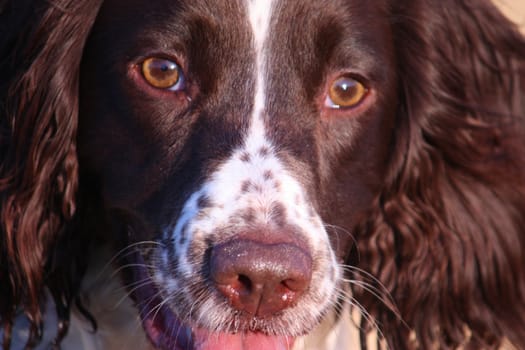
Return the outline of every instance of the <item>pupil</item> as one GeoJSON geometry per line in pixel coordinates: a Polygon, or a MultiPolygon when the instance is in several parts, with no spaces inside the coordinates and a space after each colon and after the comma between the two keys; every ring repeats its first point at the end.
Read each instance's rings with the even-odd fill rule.
{"type": "Polygon", "coordinates": [[[339,86],[339,90],[338,94],[344,99],[347,99],[355,95],[356,85],[350,82],[346,81],[342,82],[339,86]]]}
{"type": "Polygon", "coordinates": [[[157,62],[152,62],[151,73],[152,76],[159,80],[173,79],[177,73],[176,65],[174,63],[163,61],[155,61],[157,62]]]}
{"type": "Polygon", "coordinates": [[[159,63],[158,69],[162,72],[164,73],[168,72],[173,71],[176,69],[175,65],[168,62],[164,62],[166,63],[159,63]]]}

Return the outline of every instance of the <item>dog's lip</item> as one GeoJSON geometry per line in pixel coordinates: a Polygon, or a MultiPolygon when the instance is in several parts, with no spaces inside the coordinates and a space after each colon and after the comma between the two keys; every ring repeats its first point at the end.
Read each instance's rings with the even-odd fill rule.
{"type": "Polygon", "coordinates": [[[292,348],[295,341],[295,337],[267,335],[259,332],[249,332],[233,334],[212,332],[203,328],[191,327],[182,323],[179,319],[162,300],[156,286],[146,270],[144,261],[140,253],[135,252],[131,258],[135,260],[133,271],[128,277],[136,281],[143,281],[140,286],[132,290],[131,294],[138,308],[143,327],[151,343],[157,348],[167,350],[239,350],[248,349],[269,350],[288,350],[292,348]]]}
{"type": "Polygon", "coordinates": [[[130,278],[134,281],[142,281],[142,283],[131,291],[131,295],[135,302],[141,318],[143,327],[151,343],[157,348],[175,350],[187,350],[194,349],[192,342],[192,333],[190,328],[185,326],[163,302],[159,295],[158,289],[150,277],[145,267],[145,263],[140,253],[135,252],[128,257],[135,260],[130,278]]]}

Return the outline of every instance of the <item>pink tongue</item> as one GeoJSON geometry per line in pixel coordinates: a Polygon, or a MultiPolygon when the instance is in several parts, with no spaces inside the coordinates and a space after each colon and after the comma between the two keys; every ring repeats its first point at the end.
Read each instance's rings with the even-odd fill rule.
{"type": "Polygon", "coordinates": [[[278,336],[270,336],[259,333],[241,333],[237,334],[215,333],[210,333],[204,330],[194,330],[194,349],[197,350],[289,350],[292,348],[294,340],[290,337],[278,336]]]}

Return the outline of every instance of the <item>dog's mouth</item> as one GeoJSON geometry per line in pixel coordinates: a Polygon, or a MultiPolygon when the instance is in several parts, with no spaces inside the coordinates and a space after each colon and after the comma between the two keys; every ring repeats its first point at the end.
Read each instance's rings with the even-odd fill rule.
{"type": "Polygon", "coordinates": [[[132,271],[124,276],[126,285],[140,285],[132,289],[131,295],[139,311],[143,327],[151,343],[157,348],[165,350],[243,350],[248,349],[271,350],[288,350],[292,348],[295,338],[288,336],[272,335],[250,331],[235,333],[215,332],[182,322],[168,306],[164,303],[157,287],[150,277],[141,254],[136,252],[127,257],[134,262],[127,261],[133,266],[132,271]]]}

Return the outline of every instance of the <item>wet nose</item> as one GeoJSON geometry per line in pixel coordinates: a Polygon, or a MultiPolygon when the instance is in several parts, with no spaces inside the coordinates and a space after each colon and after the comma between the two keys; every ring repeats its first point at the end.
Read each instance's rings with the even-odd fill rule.
{"type": "Polygon", "coordinates": [[[312,272],[312,258],[304,249],[292,243],[267,243],[244,239],[234,239],[225,243],[215,246],[212,250],[210,262],[211,277],[216,287],[226,298],[235,309],[260,317],[272,315],[281,311],[295,304],[304,292],[309,288],[312,272]]]}

